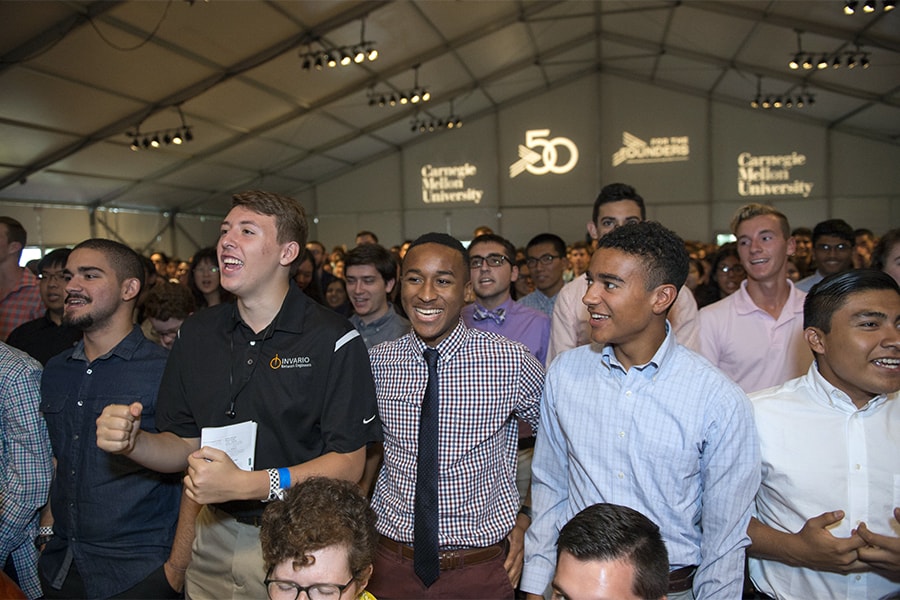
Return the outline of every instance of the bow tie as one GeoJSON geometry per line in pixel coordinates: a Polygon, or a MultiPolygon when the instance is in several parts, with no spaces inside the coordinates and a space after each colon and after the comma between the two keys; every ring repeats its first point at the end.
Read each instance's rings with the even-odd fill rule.
{"type": "Polygon", "coordinates": [[[501,307],[493,311],[483,308],[476,304],[474,310],[473,318],[477,321],[481,321],[489,318],[499,325],[503,323],[505,319],[505,309],[501,307]]]}

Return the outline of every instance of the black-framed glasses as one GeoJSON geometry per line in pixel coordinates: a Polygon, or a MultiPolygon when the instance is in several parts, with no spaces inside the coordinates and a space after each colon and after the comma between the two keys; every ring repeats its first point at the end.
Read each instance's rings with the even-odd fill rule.
{"type": "Polygon", "coordinates": [[[503,265],[505,261],[509,260],[506,256],[498,254],[491,254],[485,257],[477,255],[470,256],[470,268],[474,269],[481,268],[485,262],[491,267],[499,267],[503,265]]]}
{"type": "Polygon", "coordinates": [[[301,592],[305,592],[308,600],[337,600],[341,596],[345,589],[352,584],[356,577],[351,578],[346,584],[340,585],[329,583],[321,583],[308,586],[301,586],[291,581],[269,579],[273,570],[270,569],[264,581],[267,591],[268,599],[273,600],[297,600],[301,592]]]}
{"type": "Polygon", "coordinates": [[[545,254],[537,258],[531,257],[526,258],[526,264],[531,268],[535,267],[539,263],[543,265],[547,265],[551,264],[555,260],[562,257],[549,254],[545,254]]]}
{"type": "Polygon", "coordinates": [[[42,281],[47,281],[49,282],[56,281],[61,283],[66,281],[65,277],[65,273],[61,272],[58,273],[42,272],[38,274],[38,279],[42,281]]]}

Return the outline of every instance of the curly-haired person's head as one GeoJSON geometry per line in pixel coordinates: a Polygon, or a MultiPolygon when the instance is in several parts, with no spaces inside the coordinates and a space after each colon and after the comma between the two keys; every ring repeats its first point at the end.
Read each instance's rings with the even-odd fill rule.
{"type": "Polygon", "coordinates": [[[357,485],[350,482],[322,477],[312,477],[285,491],[284,500],[271,503],[263,515],[260,537],[264,561],[268,571],[288,560],[295,570],[312,565],[316,559],[311,553],[328,547],[340,547],[346,549],[350,570],[354,578],[364,582],[368,580],[374,560],[378,536],[375,526],[376,516],[357,485]]]}

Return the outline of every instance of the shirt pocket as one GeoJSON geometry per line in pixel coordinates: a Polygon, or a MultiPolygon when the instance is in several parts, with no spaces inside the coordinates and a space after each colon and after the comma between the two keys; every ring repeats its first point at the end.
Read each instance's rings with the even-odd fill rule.
{"type": "Polygon", "coordinates": [[[41,399],[40,406],[40,411],[46,415],[55,415],[62,411],[66,401],[67,397],[65,394],[44,394],[41,399]]]}

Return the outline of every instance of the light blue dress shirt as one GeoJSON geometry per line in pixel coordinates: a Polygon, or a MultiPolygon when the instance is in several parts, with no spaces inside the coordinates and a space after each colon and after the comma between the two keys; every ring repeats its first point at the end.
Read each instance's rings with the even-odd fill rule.
{"type": "Polygon", "coordinates": [[[526,535],[526,557],[521,589],[541,594],[552,579],[556,561],[555,541],[562,526],[583,508],[601,502],[625,505],[641,512],[659,525],[668,551],[671,570],[698,564],[693,590],[696,598],[740,598],[743,578],[744,548],[750,543],[746,531],[760,478],[760,452],[750,404],[742,390],[702,357],[678,344],[667,326],[667,336],[650,362],[624,371],[610,346],[585,345],[560,354],[548,370],[541,407],[541,424],[535,448],[532,495],[535,519],[526,535]]]}

